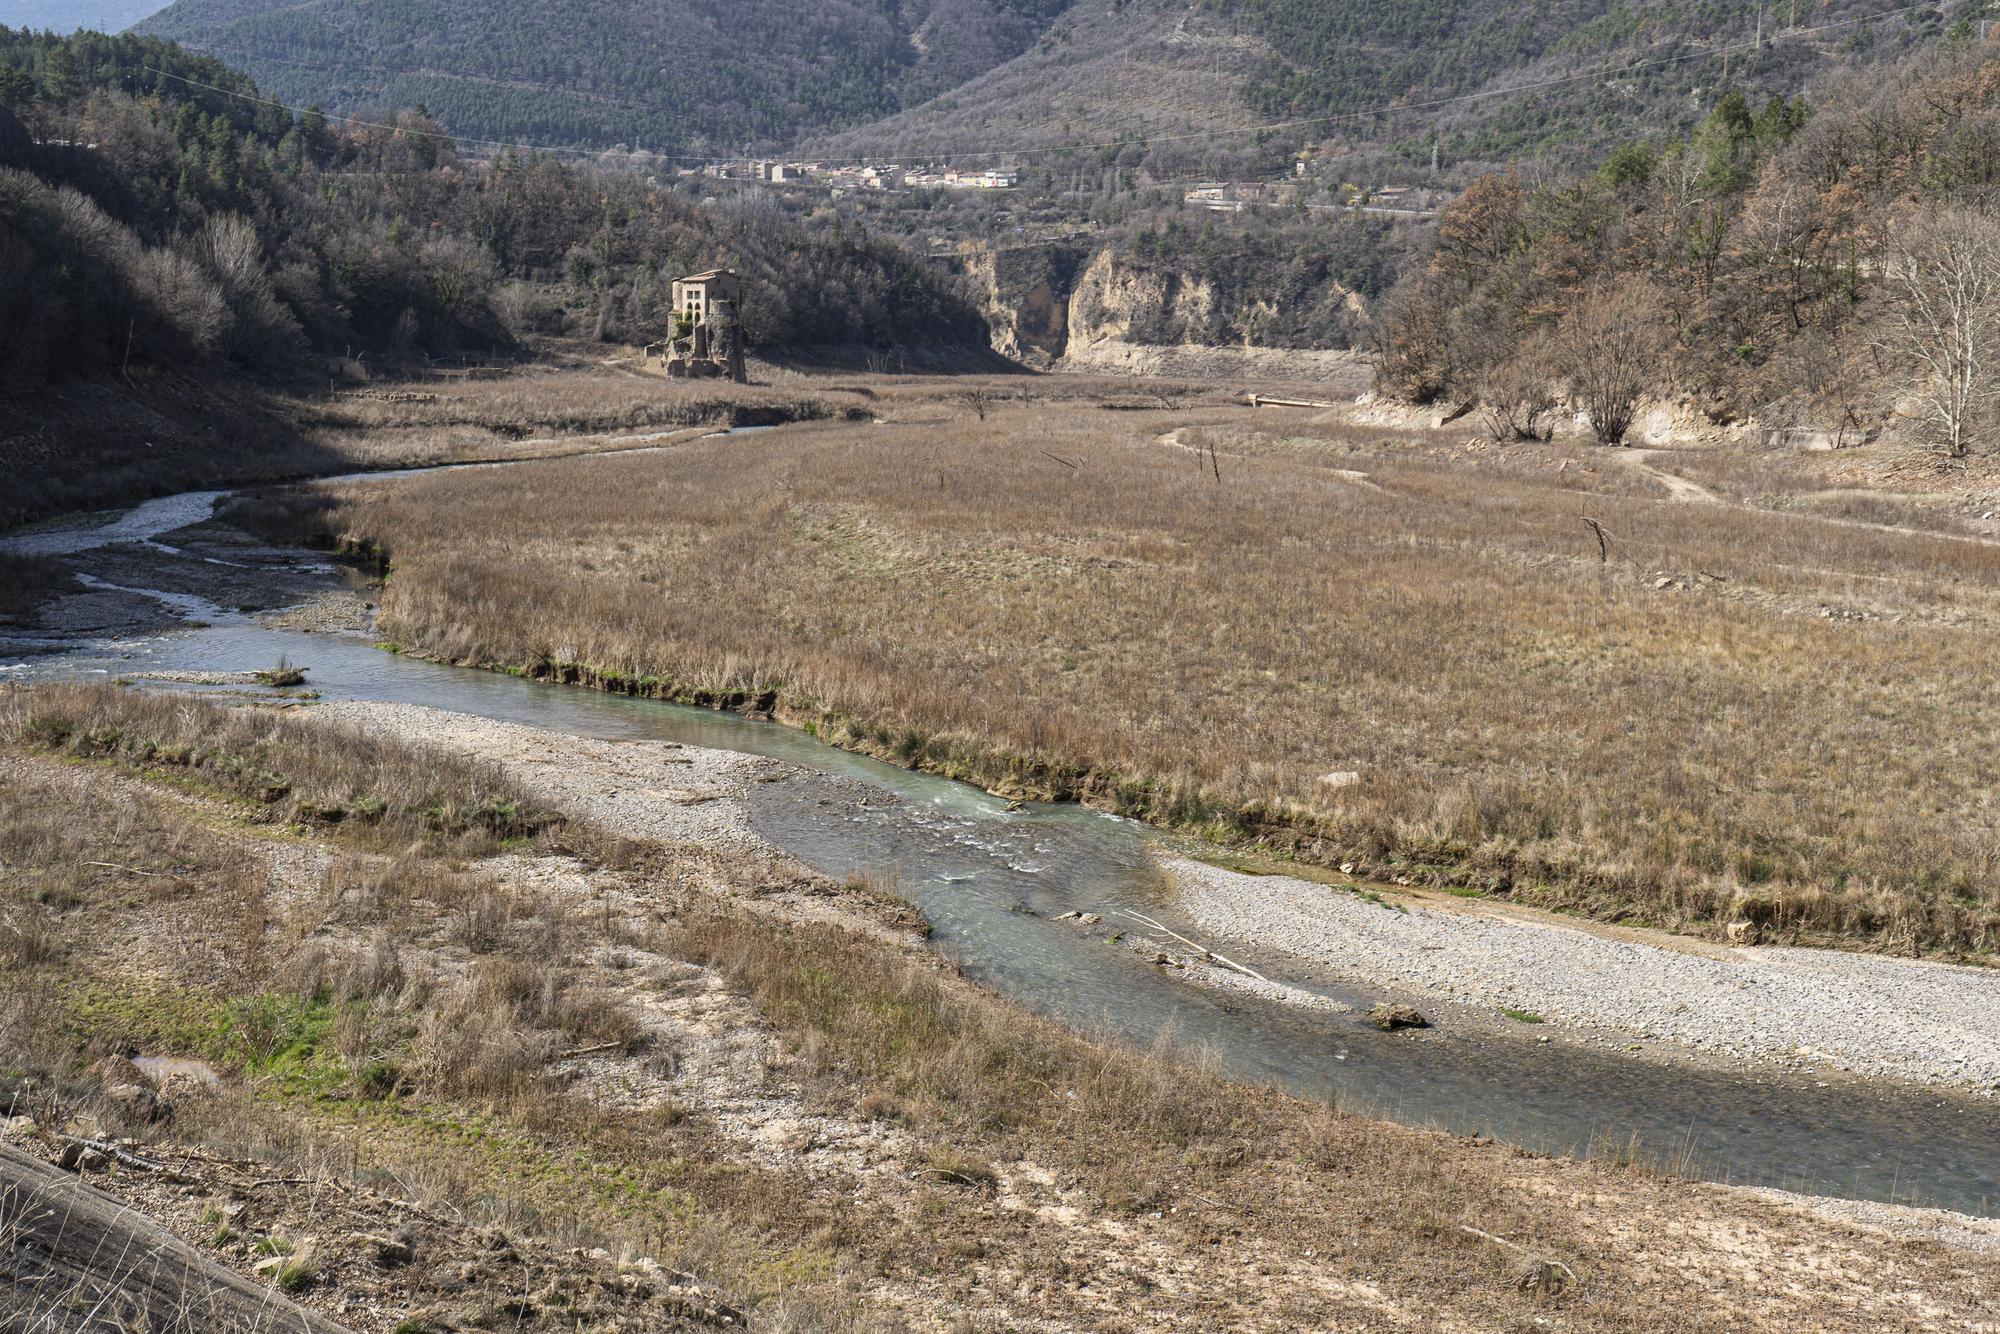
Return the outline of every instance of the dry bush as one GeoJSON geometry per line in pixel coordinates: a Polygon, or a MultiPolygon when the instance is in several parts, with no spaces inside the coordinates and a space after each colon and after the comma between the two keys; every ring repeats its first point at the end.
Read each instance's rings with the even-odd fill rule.
{"type": "Polygon", "coordinates": [[[420,1011],[407,1071],[418,1086],[443,1094],[503,1102],[548,1096],[550,1061],[567,1047],[627,1049],[638,1040],[641,1027],[627,1005],[602,989],[579,981],[575,975],[544,958],[508,955],[485,959],[469,978],[428,1001],[420,1011]]]}
{"type": "Polygon", "coordinates": [[[74,576],[62,565],[54,560],[0,552],[0,619],[25,613],[52,594],[74,586],[74,576]]]}
{"type": "Polygon", "coordinates": [[[1556,330],[1552,346],[1554,361],[1569,380],[1572,395],[1601,444],[1622,444],[1642,398],[1657,383],[1667,345],[1663,311],[1659,298],[1643,285],[1630,283],[1596,289],[1582,296],[1556,330]]]}
{"type": "Polygon", "coordinates": [[[1547,442],[1553,433],[1559,400],[1554,388],[1552,366],[1553,354],[1545,340],[1528,340],[1510,356],[1496,364],[1481,377],[1477,390],[1481,417],[1490,438],[1502,442],[1547,442]]]}
{"type": "Polygon", "coordinates": [[[30,969],[57,961],[62,951],[60,935],[48,911],[37,905],[14,904],[0,908],[0,963],[14,969],[30,969]]]}
{"type": "Polygon", "coordinates": [[[290,984],[299,994],[339,1005],[401,996],[410,980],[398,941],[386,931],[378,930],[362,945],[342,945],[321,941],[308,942],[290,961],[287,968],[290,984]]]}
{"type": "Polygon", "coordinates": [[[419,1017],[406,1069],[416,1086],[444,1096],[459,1096],[499,1103],[530,1097],[543,1087],[548,1063],[559,1047],[555,1034],[522,1027],[511,1009],[491,1006],[472,987],[458,987],[442,995],[419,1017]]]}

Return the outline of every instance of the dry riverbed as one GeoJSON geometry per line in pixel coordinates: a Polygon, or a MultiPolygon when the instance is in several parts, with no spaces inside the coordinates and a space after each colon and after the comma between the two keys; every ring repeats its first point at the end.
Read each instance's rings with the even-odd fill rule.
{"type": "MultiPolygon", "coordinates": [[[[40,1085],[10,1140],[55,1162],[73,1137],[114,1138],[161,1171],[98,1154],[80,1170],[220,1263],[357,1330],[729,1327],[743,1311],[754,1329],[1853,1329],[1981,1329],[1996,1285],[1986,1229],[1951,1218],[1779,1198],[1387,1124],[1228,1082],[1179,1061],[1091,1046],[961,980],[921,944],[914,915],[869,887],[829,882],[762,844],[743,811],[760,778],[816,781],[779,762],[658,742],[588,740],[408,706],[331,704],[200,725],[201,746],[258,749],[292,774],[316,812],[360,774],[401,800],[384,818],[414,822],[439,774],[569,818],[545,838],[449,854],[336,842],[322,824],[272,824],[287,796],[220,798],[199,784],[236,771],[214,767],[165,784],[147,769],[67,762],[17,727],[0,772],[22,828],[0,876],[9,915],[44,932],[39,978],[53,1004],[88,982],[91,1056],[129,1106],[151,1102],[118,1053],[182,1055],[153,1003],[105,1008],[116,995],[319,996],[327,978],[374,998],[369,1025],[336,1026],[310,1062],[219,1060],[220,1087],[162,1083],[172,1119],[127,1127],[59,1085],[40,1085]],[[496,1004],[521,1015],[551,990],[579,1015],[625,1016],[608,1036],[577,1026],[520,1047],[521,1069],[482,1054],[532,1037],[490,1019],[496,1004]],[[526,1082],[527,1098],[490,1101],[444,1078],[456,1061],[526,1082]],[[367,1074],[386,1056],[404,1071],[401,1091],[372,1090],[367,1074]],[[79,874],[61,840],[82,840],[101,869],[79,874]]],[[[86,749],[114,723],[129,743],[210,717],[197,707],[108,691],[30,706],[39,717],[74,716],[86,749]]]]}
{"type": "MultiPolygon", "coordinates": [[[[1449,906],[1401,901],[1288,876],[1247,874],[1181,858],[1165,859],[1192,935],[1187,940],[1121,916],[1128,944],[1188,965],[1191,980],[1305,1008],[1338,1008],[1340,1004],[1285,979],[1319,980],[1380,991],[1482,1027],[1645,1051],[1654,1059],[1732,1059],[1810,1073],[1877,1078],[1990,1092],[2000,1087],[2000,970],[1828,950],[1722,946],[1661,933],[1576,922],[1499,903],[1452,899],[1449,906]],[[1256,956],[1263,978],[1203,963],[1204,946],[1227,958],[1256,956]]],[[[840,781],[767,759],[664,742],[591,740],[411,705],[346,702],[319,705],[311,716],[494,760],[512,778],[624,838],[692,841],[786,866],[792,861],[750,830],[741,799],[746,784],[777,776],[834,786],[840,781]]]]}

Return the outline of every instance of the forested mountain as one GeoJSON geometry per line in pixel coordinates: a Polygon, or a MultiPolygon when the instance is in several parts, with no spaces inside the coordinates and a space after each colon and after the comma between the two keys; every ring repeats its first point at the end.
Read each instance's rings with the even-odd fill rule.
{"type": "Polygon", "coordinates": [[[83,29],[112,33],[119,32],[164,7],[166,0],[0,0],[0,25],[65,33],[83,29]]]}
{"type": "Polygon", "coordinates": [[[1492,159],[1623,137],[1631,128],[1683,123],[1725,83],[1754,96],[1796,91],[1810,76],[1841,64],[1892,60],[1938,35],[1954,19],[1974,20],[1987,9],[1982,0],[1914,6],[1895,0],[1549,0],[1529,5],[1463,0],[1200,0],[1265,39],[1273,54],[1244,89],[1250,105],[1272,119],[1344,115],[1407,103],[1411,111],[1326,122],[1329,129],[1356,138],[1421,137],[1435,127],[1446,159],[1492,159]],[[1480,93],[1482,101],[1427,113],[1423,103],[1480,93]],[[1635,66],[1606,79],[1572,77],[1612,63],[1635,66]]]}
{"type": "Polygon", "coordinates": [[[141,26],[241,67],[283,100],[341,111],[420,105],[459,136],[552,146],[641,146],[657,153],[732,154],[793,148],[929,157],[982,148],[1140,145],[1124,155],[1170,171],[1276,162],[1304,147],[1326,154],[1388,150],[1427,164],[1434,133],[1443,162],[1498,161],[1523,153],[1589,154],[1646,127],[1692,125],[1725,83],[1758,100],[1843,65],[1891,60],[1984,11],[1985,0],[1948,0],[1916,8],[1890,0],[1564,0],[1522,6],[1510,0],[678,0],[573,0],[529,5],[493,0],[179,0],[141,26]],[[1214,134],[1273,121],[1278,132],[1214,134]]]}
{"type": "Polygon", "coordinates": [[[899,247],[839,228],[814,230],[772,211],[715,205],[651,186],[637,176],[511,153],[488,165],[461,160],[449,136],[417,112],[391,113],[381,127],[340,127],[313,113],[297,117],[261,98],[249,78],[156,39],[86,33],[67,38],[0,30],[0,310],[0,381],[16,388],[151,364],[183,373],[224,366],[282,375],[312,354],[397,356],[502,348],[527,331],[646,340],[670,325],[670,280],[679,273],[729,262],[746,272],[745,332],[752,344],[983,343],[980,318],[899,247]]]}
{"type": "Polygon", "coordinates": [[[1984,14],[1983,0],[1950,0],[1914,8],[1898,0],[1762,0],[1736,0],[1551,0],[1526,6],[1507,0],[1077,0],[1024,55],[916,108],[815,141],[817,151],[912,154],[981,147],[1085,150],[1060,158],[1066,170],[1085,160],[1175,175],[1265,174],[1285,169],[1302,150],[1325,172],[1365,180],[1386,168],[1426,169],[1435,133],[1441,165],[1496,164],[1529,155],[1583,163],[1639,133],[1695,125],[1727,86],[1759,102],[1774,94],[1792,95],[1830,70],[1889,62],[1984,14]]]}
{"type": "Polygon", "coordinates": [[[625,144],[668,153],[732,152],[787,142],[802,132],[873,119],[947,88],[1020,53],[1070,0],[576,0],[529,4],[490,0],[180,0],[141,27],[245,69],[280,98],[344,111],[419,104],[459,135],[548,146],[625,144]]]}

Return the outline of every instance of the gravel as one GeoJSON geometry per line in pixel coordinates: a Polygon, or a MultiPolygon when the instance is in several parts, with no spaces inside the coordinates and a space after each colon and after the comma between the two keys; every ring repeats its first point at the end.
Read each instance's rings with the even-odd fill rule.
{"type": "Polygon", "coordinates": [[[1748,1193],[1783,1203],[1794,1204],[1835,1221],[1876,1230],[1901,1238],[1928,1241],[1986,1256],[2000,1257],[2000,1219],[1984,1218],[1943,1210],[1801,1194],[1768,1188],[1746,1188],[1748,1193]]]}
{"type": "Polygon", "coordinates": [[[744,785],[769,763],[750,756],[648,740],[611,741],[578,737],[415,705],[366,702],[338,702],[316,705],[311,717],[419,744],[443,746],[493,761],[517,781],[612,832],[636,839],[696,843],[709,847],[764,852],[765,844],[749,829],[740,798],[744,785]]]}
{"type": "Polygon", "coordinates": [[[1980,1090],[2000,1089],[2000,971],[1841,952],[1791,948],[1716,948],[1647,943],[1634,931],[1612,933],[1483,911],[1436,910],[1412,903],[1399,912],[1340,889],[1286,877],[1244,875],[1186,860],[1168,864],[1182,886],[1181,909],[1200,930],[1321,966],[1342,979],[1496,1011],[1502,1006],[1537,1013],[1553,1028],[1605,1030],[1625,1037],[1673,1043],[1696,1051],[1980,1090]]]}

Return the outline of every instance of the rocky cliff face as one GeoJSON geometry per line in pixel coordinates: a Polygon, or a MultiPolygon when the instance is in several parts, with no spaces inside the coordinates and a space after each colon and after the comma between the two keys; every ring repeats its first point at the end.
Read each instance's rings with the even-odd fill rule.
{"type": "MultiPolygon", "coordinates": [[[[1216,362],[1209,353],[1231,352],[1263,369],[1316,376],[1353,358],[1346,350],[1300,346],[1285,334],[1286,320],[1277,303],[1250,292],[1231,291],[1216,280],[1170,265],[1132,260],[1110,249],[1053,244],[1047,246],[972,250],[946,261],[986,313],[993,348],[1030,368],[1166,373],[1216,362]]],[[[1366,313],[1359,295],[1333,285],[1314,295],[1315,303],[1338,303],[1358,322],[1366,313]]]]}
{"type": "Polygon", "coordinates": [[[944,262],[958,274],[968,290],[968,296],[984,308],[994,351],[1037,370],[1051,369],[1064,358],[1069,344],[1071,294],[1088,252],[1078,247],[1052,246],[973,250],[944,262]]]}

